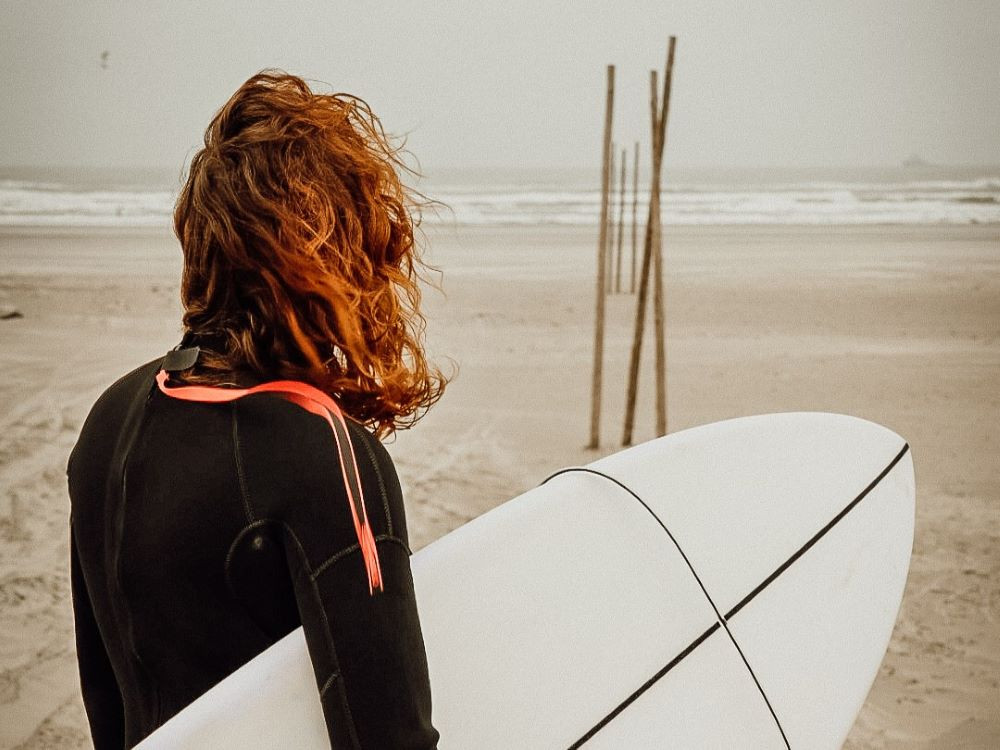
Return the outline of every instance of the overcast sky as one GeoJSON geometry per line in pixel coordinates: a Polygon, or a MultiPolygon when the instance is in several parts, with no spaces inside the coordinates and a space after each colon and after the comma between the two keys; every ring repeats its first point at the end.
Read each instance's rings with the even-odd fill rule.
{"type": "Polygon", "coordinates": [[[391,133],[408,133],[408,145],[426,170],[467,166],[593,166],[599,162],[606,64],[617,64],[616,139],[648,142],[648,69],[663,67],[668,34],[679,37],[667,145],[668,161],[680,166],[832,166],[897,164],[913,152],[936,163],[1000,164],[1000,1],[933,2],[862,0],[583,2],[532,0],[366,3],[300,1],[291,3],[167,2],[94,3],[0,0],[3,105],[0,109],[0,165],[48,165],[180,167],[194,151],[211,116],[246,78],[263,67],[279,67],[314,81],[319,89],[351,92],[366,98],[391,133]]]}

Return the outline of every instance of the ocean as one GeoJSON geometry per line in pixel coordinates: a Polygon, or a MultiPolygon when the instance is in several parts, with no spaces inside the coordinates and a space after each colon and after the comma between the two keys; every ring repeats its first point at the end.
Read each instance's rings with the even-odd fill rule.
{"type": "MultiPolygon", "coordinates": [[[[662,221],[668,225],[759,225],[1000,224],[1000,167],[934,166],[847,168],[674,169],[666,164],[662,184],[662,221]]],[[[0,227],[103,227],[168,228],[181,176],[160,170],[118,171],[109,170],[0,168],[0,227]]],[[[600,178],[596,170],[549,169],[444,170],[416,181],[415,188],[436,202],[421,210],[424,222],[466,225],[596,225],[599,221],[601,197],[600,178]]],[[[635,197],[642,223],[648,196],[647,176],[640,172],[640,186],[635,197]]],[[[630,221],[633,199],[630,183],[625,190],[625,218],[630,221]]],[[[612,215],[618,217],[616,190],[612,215]]]]}

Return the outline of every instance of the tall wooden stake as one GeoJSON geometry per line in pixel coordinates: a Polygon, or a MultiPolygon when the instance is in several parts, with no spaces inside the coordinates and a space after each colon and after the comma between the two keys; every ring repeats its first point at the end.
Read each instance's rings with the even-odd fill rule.
{"type": "Polygon", "coordinates": [[[638,181],[639,159],[639,143],[637,140],[634,145],[633,181],[632,190],[632,210],[631,233],[631,261],[630,284],[630,294],[635,294],[636,274],[636,257],[637,235],[637,203],[638,181]]]}
{"type": "Polygon", "coordinates": [[[618,193],[618,205],[619,211],[618,216],[616,250],[615,256],[616,262],[615,273],[614,290],[617,294],[621,292],[621,279],[624,221],[625,193],[626,163],[626,150],[622,149],[621,153],[620,168],[620,185],[618,193]]]}
{"type": "Polygon", "coordinates": [[[606,259],[606,278],[605,293],[610,294],[613,289],[613,271],[614,255],[615,221],[614,211],[615,201],[615,182],[614,178],[616,167],[616,145],[612,140],[609,168],[608,220],[606,259]]]}
{"type": "Polygon", "coordinates": [[[598,248],[596,290],[595,327],[594,359],[593,364],[590,440],[587,447],[596,450],[599,446],[603,351],[605,304],[605,259],[607,236],[608,195],[610,178],[609,161],[611,141],[614,89],[614,65],[608,65],[606,74],[607,82],[604,135],[602,150],[602,198],[598,248]]]}
{"type": "MultiPolygon", "coordinates": [[[[645,310],[651,258],[653,251],[654,218],[659,216],[659,186],[665,135],[664,131],[666,118],[659,116],[656,72],[651,70],[651,74],[652,166],[649,211],[644,237],[644,245],[633,342],[630,361],[629,376],[626,398],[626,410],[622,441],[623,446],[632,445],[640,355],[645,321],[645,310]]],[[[676,37],[670,36],[669,43],[663,97],[665,104],[669,96],[676,37]]]]}
{"type": "MultiPolygon", "coordinates": [[[[654,292],[653,296],[656,370],[656,436],[664,436],[667,432],[666,366],[665,355],[665,324],[663,283],[662,234],[660,202],[660,178],[655,185],[655,199],[656,205],[653,248],[654,292]]],[[[668,118],[675,44],[675,36],[670,38],[662,104],[660,115],[659,141],[658,145],[661,155],[658,171],[662,171],[662,154],[665,149],[666,127],[668,118]]]]}
{"type": "MultiPolygon", "coordinates": [[[[640,353],[645,322],[645,312],[648,287],[652,245],[653,214],[652,187],[650,191],[649,214],[645,228],[636,310],[635,326],[630,361],[622,442],[623,447],[631,445],[633,433],[640,353]]],[[[650,70],[650,103],[652,114],[651,142],[652,172],[652,180],[656,181],[658,119],[657,71],[650,70]]]]}

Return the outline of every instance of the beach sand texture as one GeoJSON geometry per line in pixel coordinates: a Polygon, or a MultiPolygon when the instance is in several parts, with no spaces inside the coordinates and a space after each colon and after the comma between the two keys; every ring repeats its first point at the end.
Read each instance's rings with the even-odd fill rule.
{"type": "MultiPolygon", "coordinates": [[[[882,423],[905,437],[913,448],[918,494],[914,555],[901,613],[882,668],[845,748],[1000,748],[1000,371],[1000,229],[996,226],[863,227],[666,228],[665,239],[669,426],[672,431],[736,416],[778,411],[817,410],[852,414],[882,423]]],[[[4,231],[0,236],[0,311],[14,308],[23,315],[0,323],[0,748],[82,748],[91,746],[77,678],[68,578],[66,459],[91,403],[114,378],[173,346],[179,338],[178,249],[171,235],[154,232],[4,231]]],[[[588,228],[451,228],[429,227],[430,261],[442,268],[444,293],[426,292],[429,349],[444,366],[451,356],[461,369],[444,398],[414,430],[402,433],[389,446],[403,483],[414,550],[535,484],[556,469],[598,457],[582,448],[588,438],[596,231],[588,228]]],[[[616,450],[620,437],[634,296],[609,297],[601,454],[616,450]]],[[[647,334],[635,440],[652,438],[652,346],[647,334]]]]}

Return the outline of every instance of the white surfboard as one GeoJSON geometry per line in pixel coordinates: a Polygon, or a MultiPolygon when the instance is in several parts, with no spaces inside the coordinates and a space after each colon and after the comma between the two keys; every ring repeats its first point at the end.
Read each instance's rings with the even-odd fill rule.
{"type": "MultiPolygon", "coordinates": [[[[683,748],[840,748],[861,707],[883,657],[901,601],[912,544],[915,493],[912,464],[906,441],[886,428],[857,418],[824,413],[790,413],[741,418],[685,430],[562,473],[428,545],[411,558],[432,687],[433,722],[441,735],[441,750],[527,750],[683,748]]],[[[213,688],[142,742],[138,748],[329,748],[315,680],[300,627],[213,688]]]]}

